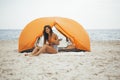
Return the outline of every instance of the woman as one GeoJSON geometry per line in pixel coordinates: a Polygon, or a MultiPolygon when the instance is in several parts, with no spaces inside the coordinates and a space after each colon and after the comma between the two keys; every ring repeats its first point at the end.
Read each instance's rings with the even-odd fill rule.
{"type": "Polygon", "coordinates": [[[62,51],[68,52],[73,51],[77,51],[76,47],[75,46],[75,45],[70,38],[66,37],[67,46],[58,50],[61,52],[62,51]]]}
{"type": "Polygon", "coordinates": [[[60,51],[64,51],[69,52],[71,51],[76,52],[82,51],[84,50],[77,49],[74,43],[72,41],[74,40],[70,40],[72,39],[66,37],[66,41],[68,42],[67,47],[66,47],[60,51]]]}
{"type": "Polygon", "coordinates": [[[75,45],[72,41],[71,39],[66,37],[66,39],[67,43],[68,43],[66,48],[64,49],[75,49],[75,45]]]}
{"type": "Polygon", "coordinates": [[[58,52],[57,44],[58,45],[59,45],[59,41],[60,41],[62,40],[57,38],[59,37],[54,33],[53,32],[50,26],[48,25],[47,24],[44,28],[43,33],[44,38],[44,42],[43,47],[37,47],[39,46],[35,47],[35,48],[31,54],[27,54],[24,56],[28,56],[26,55],[31,56],[37,56],[42,53],[49,53],[54,54],[58,52]]]}

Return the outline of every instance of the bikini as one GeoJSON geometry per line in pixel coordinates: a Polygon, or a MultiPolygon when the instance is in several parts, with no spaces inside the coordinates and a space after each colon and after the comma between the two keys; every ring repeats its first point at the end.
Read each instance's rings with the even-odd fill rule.
{"type": "Polygon", "coordinates": [[[58,46],[57,45],[53,45],[53,47],[58,53],[58,46]]]}
{"type": "MultiPolygon", "coordinates": [[[[52,45],[52,46],[58,53],[58,45],[54,45],[56,44],[52,45]]],[[[52,39],[50,39],[50,44],[52,41],[52,39]]]]}

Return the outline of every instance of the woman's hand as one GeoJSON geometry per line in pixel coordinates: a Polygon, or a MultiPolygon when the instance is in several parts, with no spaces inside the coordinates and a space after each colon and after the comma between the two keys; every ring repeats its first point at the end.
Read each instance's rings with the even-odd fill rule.
{"type": "Polygon", "coordinates": [[[52,43],[50,44],[55,45],[59,45],[59,41],[63,40],[62,39],[58,39],[56,40],[52,40],[52,43]]]}
{"type": "Polygon", "coordinates": [[[46,44],[49,45],[49,43],[50,42],[46,41],[46,44]]]}

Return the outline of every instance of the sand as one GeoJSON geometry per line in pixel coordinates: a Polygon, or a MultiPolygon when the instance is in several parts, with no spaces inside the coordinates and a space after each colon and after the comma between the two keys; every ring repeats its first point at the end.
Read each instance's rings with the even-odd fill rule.
{"type": "Polygon", "coordinates": [[[17,51],[18,43],[17,45],[17,40],[0,40],[0,80],[120,80],[120,41],[91,41],[91,52],[60,52],[57,54],[42,54],[36,57],[32,57],[24,56],[24,54],[22,53],[18,53],[17,51]]]}

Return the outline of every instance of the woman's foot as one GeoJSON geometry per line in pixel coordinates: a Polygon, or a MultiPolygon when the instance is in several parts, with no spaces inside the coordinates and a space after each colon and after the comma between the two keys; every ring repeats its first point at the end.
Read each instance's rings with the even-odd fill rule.
{"type": "Polygon", "coordinates": [[[31,54],[25,54],[25,56],[29,56],[30,57],[35,56],[31,54]]]}
{"type": "Polygon", "coordinates": [[[25,56],[28,56],[30,54],[25,54],[25,56]]]}

